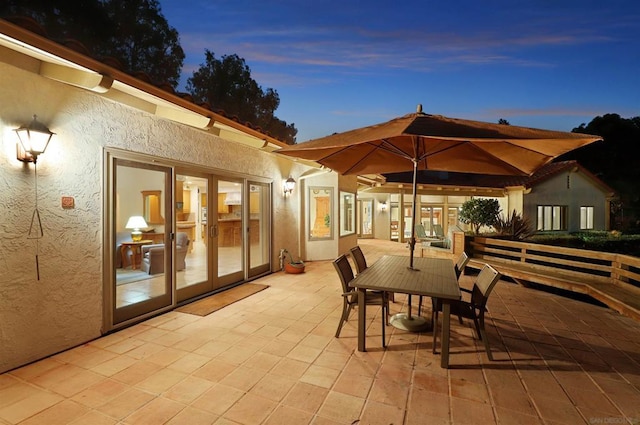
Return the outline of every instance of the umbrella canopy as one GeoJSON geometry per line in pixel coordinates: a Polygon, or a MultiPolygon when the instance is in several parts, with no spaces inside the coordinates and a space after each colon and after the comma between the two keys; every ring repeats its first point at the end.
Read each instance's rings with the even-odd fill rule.
{"type": "MultiPolygon", "coordinates": [[[[416,175],[418,169],[482,174],[505,175],[529,175],[558,156],[567,152],[601,139],[600,137],[586,134],[553,131],[459,119],[423,113],[419,104],[418,111],[383,123],[332,135],[279,149],[278,153],[303,159],[315,161],[343,175],[354,175],[387,173],[413,170],[413,224],[416,216],[416,175]]],[[[412,226],[410,264],[412,269],[415,241],[415,226],[412,226]]]]}

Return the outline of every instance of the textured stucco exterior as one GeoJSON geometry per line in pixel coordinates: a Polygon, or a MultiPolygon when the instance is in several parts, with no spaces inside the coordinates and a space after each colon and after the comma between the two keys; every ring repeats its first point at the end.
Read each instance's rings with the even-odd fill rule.
{"type": "Polygon", "coordinates": [[[538,205],[545,205],[568,206],[567,232],[575,232],[580,231],[580,206],[594,206],[594,230],[608,230],[609,216],[608,217],[609,201],[607,192],[600,190],[596,190],[592,179],[577,169],[572,169],[554,176],[534,186],[530,192],[523,197],[525,216],[529,217],[535,226],[538,205]]]}
{"type": "Polygon", "coordinates": [[[273,154],[232,142],[194,128],[159,118],[110,100],[97,94],[47,79],[0,61],[0,209],[0,373],[99,337],[103,326],[103,266],[104,210],[105,148],[115,148],[188,163],[269,179],[273,182],[273,268],[278,269],[277,248],[285,245],[297,257],[298,231],[290,224],[296,222],[299,204],[284,199],[280,190],[282,179],[290,176],[296,178],[308,168],[273,154]],[[45,237],[38,241],[27,238],[35,201],[33,164],[24,164],[16,160],[14,129],[29,120],[34,113],[56,134],[45,154],[38,159],[38,205],[45,237]],[[61,196],[73,196],[75,208],[62,209],[61,196]],[[35,257],[38,252],[40,279],[36,277],[35,257]]]}

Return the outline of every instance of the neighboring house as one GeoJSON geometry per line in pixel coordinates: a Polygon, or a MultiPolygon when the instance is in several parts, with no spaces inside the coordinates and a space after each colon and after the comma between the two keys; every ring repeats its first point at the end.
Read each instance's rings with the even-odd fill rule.
{"type": "Polygon", "coordinates": [[[548,164],[523,182],[522,186],[511,186],[506,188],[510,191],[522,187],[523,195],[522,213],[534,223],[538,231],[550,231],[571,232],[597,230],[610,230],[610,215],[611,203],[615,198],[615,192],[601,180],[575,161],[565,161],[548,164]]]}
{"type": "Polygon", "coordinates": [[[48,39],[37,27],[23,27],[0,19],[0,232],[0,373],[45,357],[174,308],[179,304],[280,269],[279,256],[282,248],[303,259],[332,259],[358,242],[354,232],[338,230],[339,194],[356,192],[356,177],[343,177],[308,163],[280,156],[272,152],[285,144],[252,127],[192,102],[189,96],[150,83],[89,56],[73,42],[63,46],[48,39]],[[17,160],[17,128],[30,123],[33,115],[55,134],[36,165],[17,160]],[[330,227],[329,236],[311,240],[302,208],[309,208],[306,193],[326,193],[330,198],[322,210],[330,227]],[[290,176],[297,184],[292,193],[284,194],[282,185],[290,176]]]}

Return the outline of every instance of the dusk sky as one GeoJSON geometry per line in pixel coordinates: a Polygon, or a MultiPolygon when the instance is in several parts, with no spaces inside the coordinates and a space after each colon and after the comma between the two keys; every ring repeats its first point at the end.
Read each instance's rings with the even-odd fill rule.
{"type": "Polygon", "coordinates": [[[178,32],[186,56],[180,90],[184,90],[185,81],[204,61],[204,52],[207,48],[217,56],[236,54],[245,59],[253,77],[263,89],[274,88],[280,96],[280,106],[274,115],[298,128],[298,142],[381,122],[414,111],[419,102],[426,113],[493,122],[503,118],[515,125],[567,131],[606,113],[617,113],[626,119],[640,115],[640,4],[637,0],[436,1],[264,0],[160,0],[163,15],[178,32]]]}

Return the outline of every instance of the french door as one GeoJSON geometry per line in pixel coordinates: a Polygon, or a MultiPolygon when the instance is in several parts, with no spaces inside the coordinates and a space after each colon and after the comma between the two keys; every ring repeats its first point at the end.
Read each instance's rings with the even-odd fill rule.
{"type": "Polygon", "coordinates": [[[361,200],[358,200],[358,238],[373,238],[374,231],[373,214],[373,199],[365,199],[361,200]]]}
{"type": "Polygon", "coordinates": [[[214,174],[188,172],[180,169],[176,179],[176,197],[183,200],[176,203],[176,222],[177,232],[192,232],[190,248],[186,260],[186,267],[176,272],[178,302],[185,301],[257,276],[270,271],[270,185],[241,178],[231,178],[214,174]]]}
{"type": "Polygon", "coordinates": [[[231,177],[183,166],[172,167],[109,155],[107,160],[108,174],[107,229],[105,240],[110,248],[106,257],[107,285],[105,328],[112,329],[174,307],[181,303],[267,273],[271,270],[271,183],[240,177],[231,177]]]}
{"type": "Polygon", "coordinates": [[[171,270],[174,239],[171,180],[171,168],[119,158],[113,158],[108,164],[111,177],[108,215],[107,219],[110,223],[108,235],[111,258],[109,278],[111,284],[108,293],[112,298],[110,323],[111,327],[171,306],[174,302],[171,273],[166,272],[171,270]]]}

